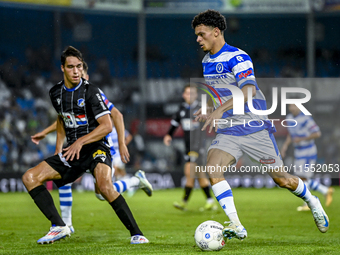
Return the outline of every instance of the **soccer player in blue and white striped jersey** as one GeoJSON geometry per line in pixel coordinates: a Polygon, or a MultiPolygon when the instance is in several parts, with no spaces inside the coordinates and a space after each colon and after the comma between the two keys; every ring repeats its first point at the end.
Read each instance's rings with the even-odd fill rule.
{"type": "MultiPolygon", "coordinates": [[[[198,111],[196,120],[205,121],[202,131],[210,124],[209,131],[211,131],[216,120],[225,120],[222,125],[214,126],[218,133],[208,150],[207,167],[228,167],[236,163],[244,153],[254,160],[276,171],[268,172],[276,184],[291,191],[295,195],[303,199],[311,209],[316,224],[319,230],[324,233],[329,229],[328,218],[318,199],[312,195],[302,180],[283,171],[283,163],[273,134],[275,128],[266,116],[253,114],[250,110],[248,103],[248,95],[252,97],[252,105],[257,110],[266,110],[266,101],[256,81],[252,61],[246,52],[225,43],[224,32],[226,25],[225,17],[215,10],[207,10],[195,16],[191,24],[197,37],[197,41],[203,50],[207,53],[202,62],[205,82],[209,87],[210,92],[216,97],[217,105],[207,108],[207,114],[203,114],[202,109],[198,111]],[[244,100],[245,115],[233,115],[233,101],[244,100]],[[242,91],[244,97],[235,97],[231,91],[231,85],[242,91]]],[[[210,180],[214,194],[231,222],[223,229],[223,237],[243,239],[247,237],[247,232],[241,223],[237,214],[231,189],[224,176],[223,171],[209,172],[210,180]]]]}
{"type": "MultiPolygon", "coordinates": [[[[289,133],[281,149],[281,153],[282,157],[285,157],[288,147],[292,142],[294,145],[294,156],[295,158],[294,163],[296,171],[296,175],[300,177],[310,189],[319,192],[325,196],[326,200],[326,206],[330,205],[333,199],[333,195],[334,189],[331,187],[327,187],[321,184],[318,180],[312,179],[314,172],[310,171],[312,165],[316,163],[317,159],[317,148],[314,139],[319,138],[321,134],[319,127],[311,116],[304,115],[296,105],[292,104],[289,107],[290,114],[287,115],[286,120],[293,120],[297,121],[288,127],[288,131],[289,133]]],[[[304,205],[297,208],[298,211],[306,211],[310,210],[306,203],[304,205]]]]}

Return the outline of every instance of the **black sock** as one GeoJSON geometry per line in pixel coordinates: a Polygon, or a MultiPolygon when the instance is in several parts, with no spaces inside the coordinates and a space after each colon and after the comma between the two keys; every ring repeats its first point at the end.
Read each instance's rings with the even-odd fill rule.
{"type": "Polygon", "coordinates": [[[185,192],[184,196],[183,201],[187,202],[189,199],[191,192],[193,188],[191,187],[185,186],[185,192]]]}
{"type": "Polygon", "coordinates": [[[58,212],[55,206],[51,195],[44,185],[41,185],[28,192],[38,207],[45,216],[46,218],[50,220],[52,225],[60,226],[64,226],[66,225],[63,221],[58,212]]]}
{"type": "Polygon", "coordinates": [[[136,222],[123,196],[119,195],[117,199],[110,203],[110,204],[114,210],[121,221],[130,232],[131,236],[138,235],[143,235],[136,222]]]}
{"type": "Polygon", "coordinates": [[[210,190],[210,186],[205,186],[207,187],[202,187],[202,189],[205,194],[207,198],[207,199],[211,198],[210,190]]]}

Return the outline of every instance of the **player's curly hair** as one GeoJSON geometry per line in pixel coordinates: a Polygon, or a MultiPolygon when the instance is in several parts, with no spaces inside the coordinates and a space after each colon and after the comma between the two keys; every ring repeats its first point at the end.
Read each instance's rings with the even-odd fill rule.
{"type": "Polygon", "coordinates": [[[222,32],[227,29],[227,25],[225,17],[219,12],[214,10],[209,9],[196,15],[192,21],[192,27],[194,30],[197,26],[201,25],[210,26],[214,28],[217,27],[222,32]]]}
{"type": "Polygon", "coordinates": [[[84,60],[81,52],[77,49],[72,46],[68,46],[62,53],[61,58],[61,63],[64,67],[65,63],[67,57],[72,56],[76,57],[83,62],[84,60]]]}

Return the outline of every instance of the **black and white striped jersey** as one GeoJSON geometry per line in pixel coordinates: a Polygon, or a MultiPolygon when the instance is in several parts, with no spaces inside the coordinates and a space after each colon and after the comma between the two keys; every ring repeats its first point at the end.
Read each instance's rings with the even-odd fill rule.
{"type": "MultiPolygon", "coordinates": [[[[64,85],[64,81],[61,81],[51,88],[50,92],[49,92],[53,107],[62,118],[64,123],[68,147],[78,139],[94,130],[99,124],[96,120],[100,117],[111,113],[103,101],[99,88],[82,78],[80,82],[76,87],[69,89],[64,85]]],[[[105,136],[102,140],[106,142],[105,136]]]]}

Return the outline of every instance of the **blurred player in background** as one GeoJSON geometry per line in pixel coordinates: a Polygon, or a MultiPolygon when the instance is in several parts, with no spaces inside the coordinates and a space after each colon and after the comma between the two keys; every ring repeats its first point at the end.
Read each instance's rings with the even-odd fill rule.
{"type": "MultiPolygon", "coordinates": [[[[121,221],[130,232],[131,236],[131,244],[148,243],[149,241],[144,237],[135,220],[125,200],[118,192],[113,189],[110,151],[105,136],[112,131],[112,125],[110,117],[110,112],[103,100],[99,89],[81,77],[83,68],[83,58],[81,52],[70,46],[63,51],[61,58],[61,67],[65,78],[50,89],[50,97],[53,105],[58,114],[57,125],[57,138],[55,155],[46,159],[35,167],[31,168],[23,175],[22,180],[30,195],[40,210],[51,223],[52,227],[48,233],[37,241],[41,244],[50,243],[70,235],[71,231],[61,218],[55,206],[51,195],[43,184],[48,180],[53,180],[58,187],[73,182],[88,170],[93,174],[102,196],[107,200],[121,221]],[[65,136],[67,140],[67,147],[63,148],[65,136]]],[[[125,161],[129,160],[129,155],[127,150],[122,155],[125,161]]]]}
{"type": "MultiPolygon", "coordinates": [[[[117,157],[119,157],[120,165],[125,165],[122,160],[121,155],[123,155],[126,161],[129,155],[126,145],[130,142],[132,138],[126,136],[126,130],[124,134],[124,138],[119,147],[119,141],[117,129],[113,126],[112,132],[107,135],[108,144],[110,145],[110,149],[112,165],[112,171],[115,175],[115,166],[118,161],[117,157]],[[119,152],[122,151],[122,154],[119,152]]],[[[134,192],[138,187],[144,190],[148,196],[152,196],[152,186],[146,179],[144,171],[140,170],[139,169],[133,177],[113,183],[113,187],[119,194],[128,191],[134,192]]],[[[59,196],[61,216],[66,225],[69,226],[72,233],[75,231],[72,222],[72,205],[73,201],[72,190],[72,182],[59,188],[59,196]]],[[[107,98],[103,92],[99,89],[104,102],[107,106],[111,113],[112,122],[116,124],[119,128],[119,132],[125,129],[124,126],[123,116],[120,112],[107,98]]],[[[31,135],[32,143],[39,144],[39,141],[45,138],[47,134],[56,131],[57,127],[57,120],[54,123],[42,131],[32,136],[31,135]]],[[[89,80],[88,69],[87,63],[83,60],[83,65],[82,78],[89,80]]],[[[105,202],[105,198],[100,193],[98,186],[95,181],[95,194],[98,199],[105,202]]]]}
{"type": "MultiPolygon", "coordinates": [[[[125,163],[121,160],[121,156],[119,150],[119,146],[118,135],[117,131],[115,127],[114,126],[112,131],[107,137],[109,143],[111,148],[113,148],[115,152],[116,153],[112,154],[112,158],[113,166],[115,169],[114,175],[117,181],[118,180],[123,179],[126,175],[125,163]]],[[[131,142],[133,138],[129,131],[125,129],[124,136],[125,144],[127,145],[131,142]]]]}
{"type": "MultiPolygon", "coordinates": [[[[300,178],[291,175],[283,171],[283,163],[273,134],[276,130],[266,115],[256,115],[249,110],[248,102],[248,95],[252,96],[252,103],[256,110],[266,110],[266,99],[256,83],[252,61],[246,52],[226,43],[224,37],[224,31],[227,27],[225,17],[215,10],[208,10],[195,16],[191,24],[197,36],[196,40],[206,54],[202,61],[204,79],[217,102],[214,108],[211,99],[207,108],[207,114],[203,115],[201,108],[196,114],[196,120],[205,121],[202,131],[206,129],[210,124],[209,133],[214,126],[215,120],[226,120],[215,126],[216,137],[208,149],[207,166],[211,168],[216,166],[225,167],[236,164],[240,157],[244,154],[261,164],[272,167],[275,171],[268,172],[275,182],[281,187],[289,190],[295,195],[303,199],[311,209],[316,225],[321,232],[326,232],[329,227],[328,217],[322,207],[318,198],[313,196],[300,178]],[[227,87],[231,88],[235,86],[242,91],[243,97],[236,98],[244,101],[245,115],[233,115],[233,104],[236,99],[227,87]],[[253,122],[250,126],[249,121],[253,122]]],[[[223,171],[209,172],[213,193],[231,222],[223,230],[224,238],[234,238],[243,239],[247,237],[247,232],[239,220],[230,186],[224,177],[223,171]]]]}
{"type": "MultiPolygon", "coordinates": [[[[319,138],[321,135],[320,129],[311,116],[304,115],[296,105],[292,104],[289,107],[290,114],[287,115],[286,120],[295,120],[297,124],[295,127],[293,122],[288,128],[289,133],[281,149],[282,158],[286,156],[286,152],[290,144],[293,142],[294,146],[294,156],[295,158],[294,163],[296,171],[295,174],[301,178],[309,189],[319,192],[325,196],[327,208],[332,202],[334,189],[331,187],[327,187],[321,184],[318,180],[312,179],[314,172],[308,170],[304,165],[309,165],[309,170],[312,164],[316,164],[317,158],[317,148],[314,139],[319,138]]],[[[311,210],[306,203],[304,205],[297,208],[298,211],[306,211],[311,210]]]]}
{"type": "MultiPolygon", "coordinates": [[[[174,207],[181,210],[186,210],[187,203],[195,183],[195,166],[197,166],[197,161],[202,161],[202,156],[203,142],[202,135],[200,131],[201,126],[199,122],[194,121],[193,113],[200,109],[200,105],[197,99],[197,88],[189,85],[188,83],[184,88],[182,96],[185,102],[182,103],[178,112],[176,113],[171,121],[171,126],[167,135],[164,136],[163,141],[166,146],[170,146],[174,132],[181,125],[184,132],[185,149],[186,149],[184,157],[186,162],[184,166],[184,173],[186,178],[186,182],[184,190],[184,196],[182,202],[174,202],[174,207]]],[[[208,210],[217,208],[210,194],[210,184],[204,173],[199,173],[200,175],[198,179],[199,184],[203,191],[206,197],[206,203],[203,209],[208,210]]]]}

